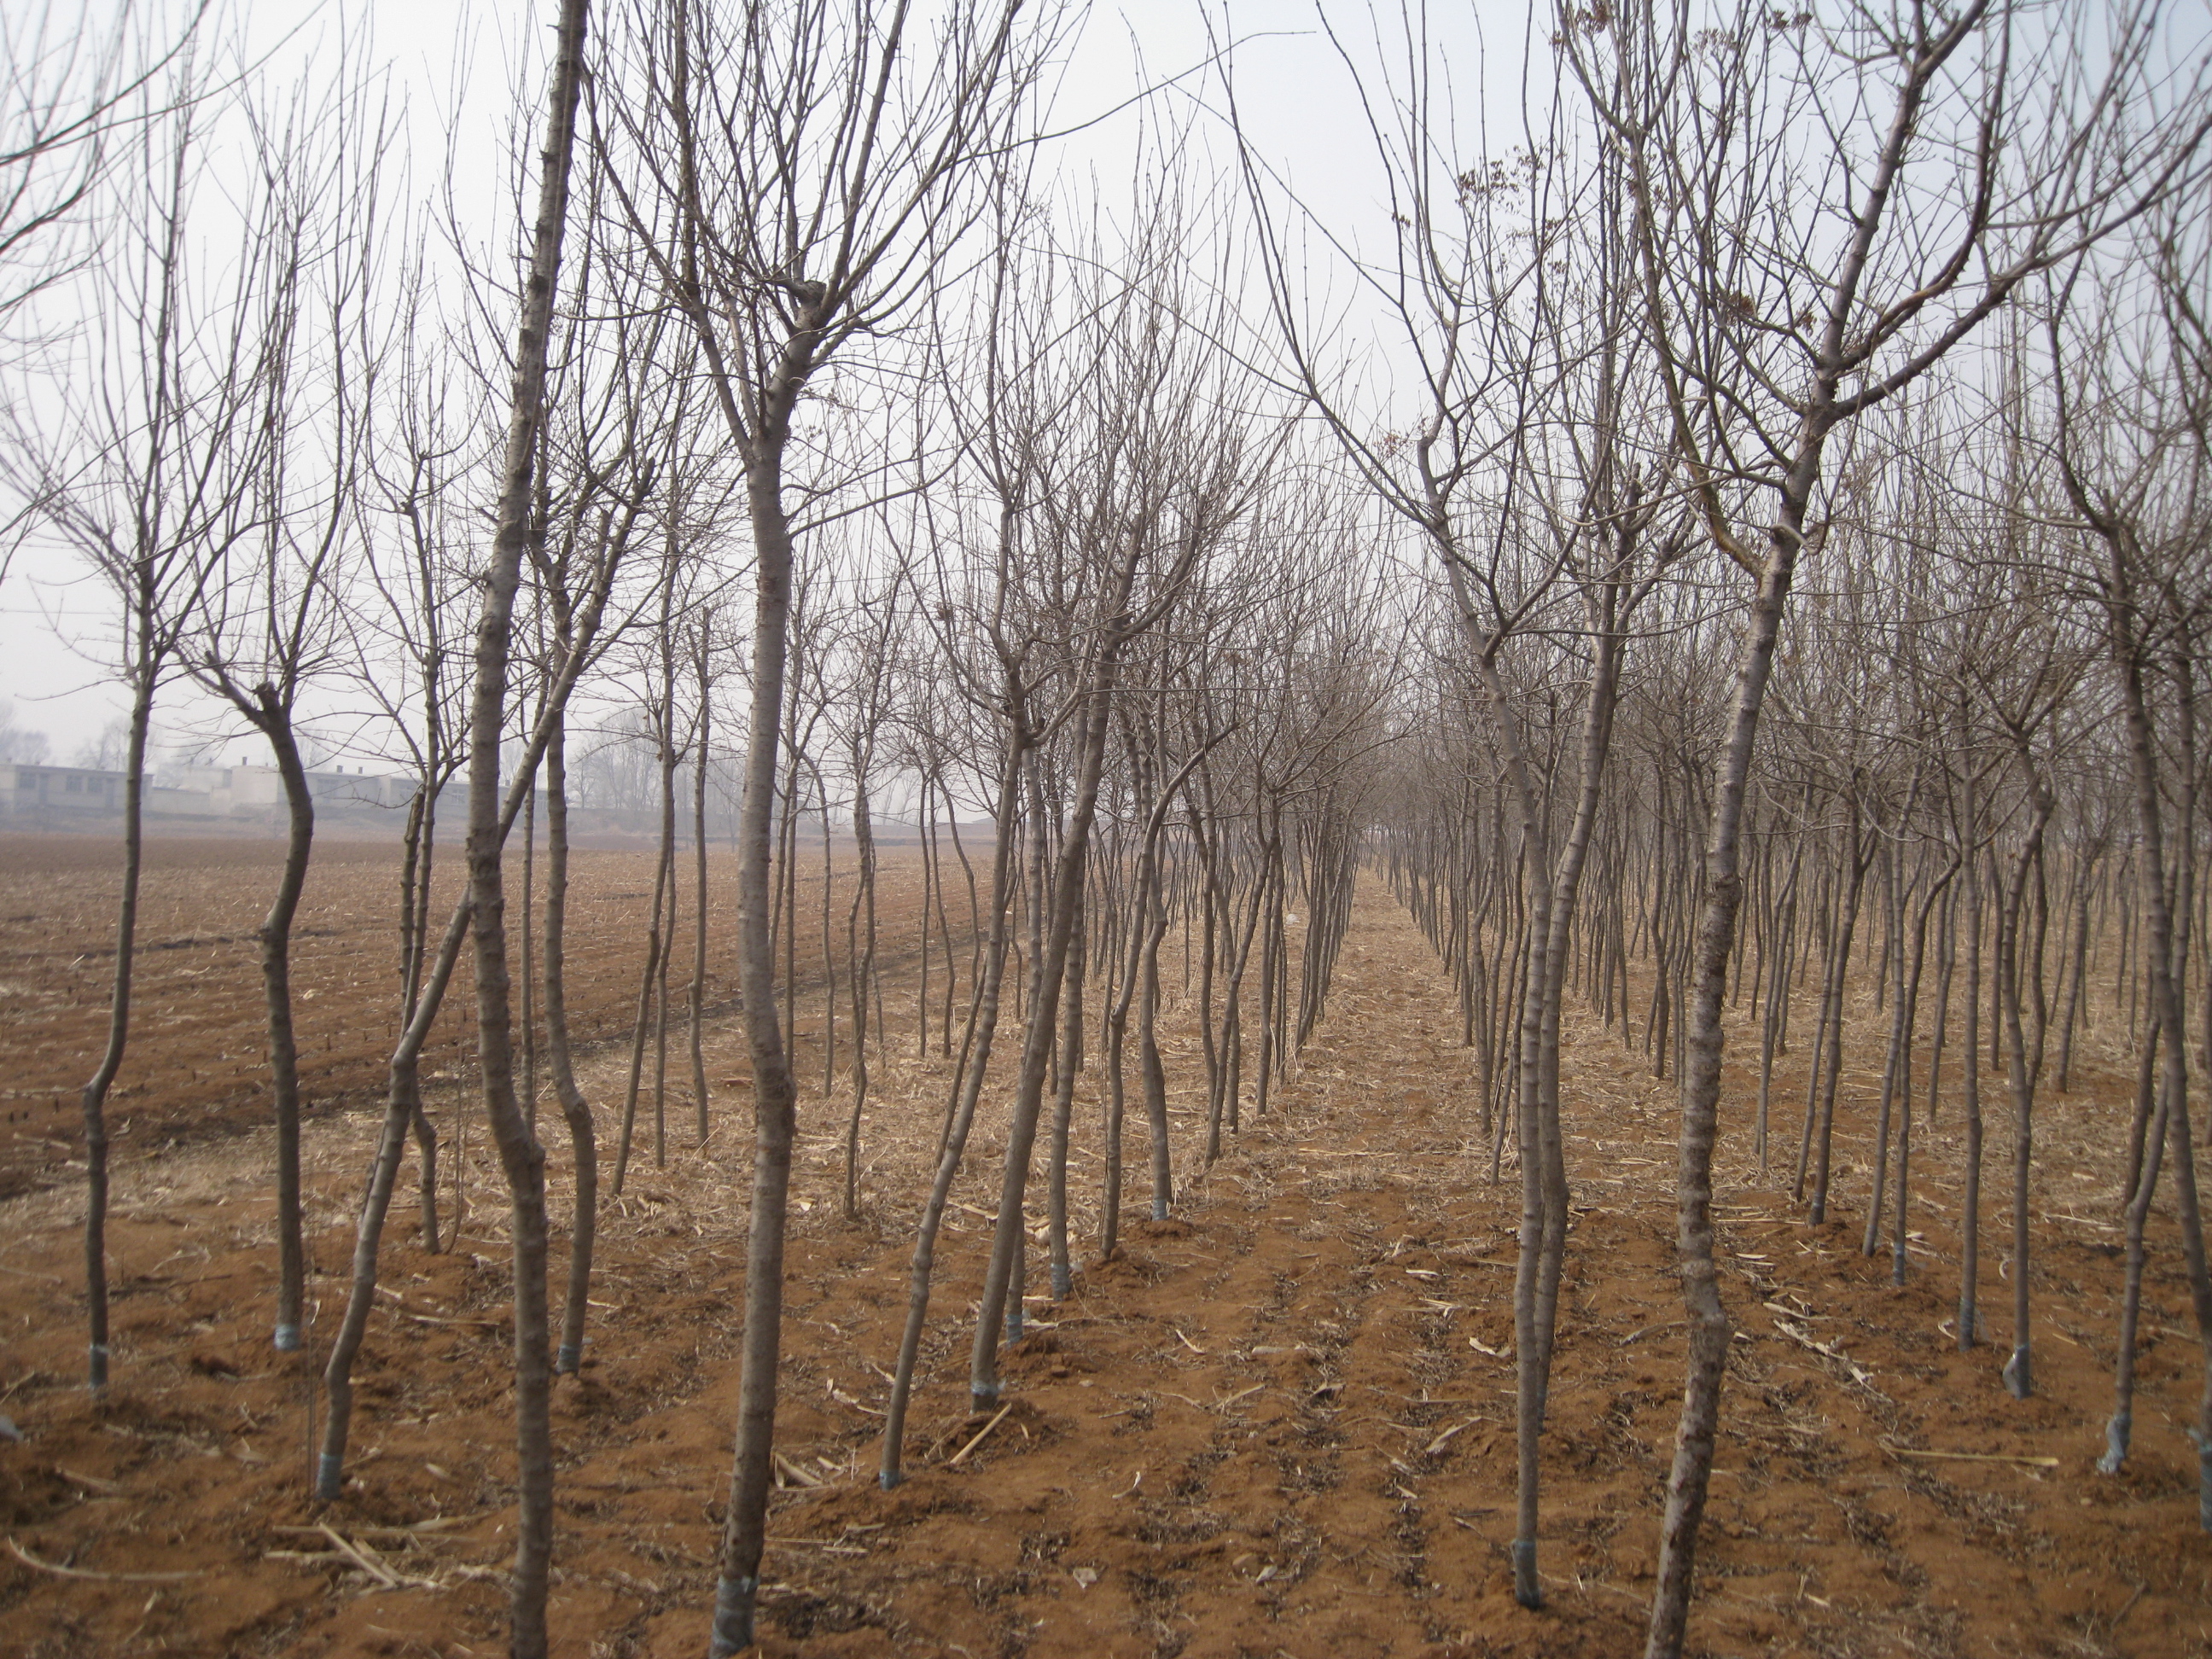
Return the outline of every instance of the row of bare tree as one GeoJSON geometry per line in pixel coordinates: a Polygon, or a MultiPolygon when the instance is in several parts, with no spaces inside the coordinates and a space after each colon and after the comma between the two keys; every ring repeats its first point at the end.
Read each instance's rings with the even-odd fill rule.
{"type": "MultiPolygon", "coordinates": [[[[1732,1007],[1756,1023],[1767,1159],[1773,1062],[1811,989],[1810,1081],[1795,1185],[1826,1216],[1848,985],[1870,975],[1890,1016],[1869,1252],[1906,1271],[1917,1046],[1941,1089],[1952,1019],[1972,1181],[1980,1170],[1982,1069],[2002,1074],[2013,1133],[2014,1340],[2005,1378],[2031,1389],[2033,1119],[2047,1065],[2066,1087],[2078,1030],[2122,1006],[2145,1059],[2130,1142],[2129,1317],[2138,1303],[2147,1217],[2170,1181],[2209,1349],[2202,1446],[2212,1525],[2212,1334],[2187,1105],[2212,1054],[2207,893],[2195,878],[2211,240],[2203,62],[2175,64],[2170,19],[2150,3],[2111,9],[2096,27],[2001,0],[1831,16],[1674,6],[1532,16],[1533,62],[1510,155],[1469,151],[1417,7],[1343,55],[1390,205],[1381,242],[1322,216],[1245,137],[1235,49],[1213,59],[1197,114],[1149,120],[1129,203],[1073,191],[1052,177],[1042,87],[1080,20],[1063,6],[563,0],[512,235],[486,234],[453,209],[410,220],[402,130],[358,41],[284,88],[227,69],[204,19],[100,61],[77,108],[22,80],[0,206],[5,317],[33,316],[45,289],[69,295],[75,327],[24,367],[3,449],[18,526],[96,573],[112,595],[131,778],[110,1037],[85,1094],[91,1382],[107,1376],[105,1099],[127,1054],[142,802],[157,699],[183,681],[267,741],[289,805],[288,859],[260,937],[277,1133],[277,1346],[298,1351],[304,1323],[291,937],[315,825],[301,735],[335,707],[417,781],[403,833],[396,1034],[347,1308],[325,1356],[322,1496],[339,1491],[388,1210],[410,1136],[420,1151],[425,1242],[440,1243],[436,1137],[418,1060],[465,951],[473,963],[481,1096],[511,1198],[521,1526],[513,1583],[516,1652],[543,1652],[553,1539],[550,1398],[581,1363],[597,1214],[600,1123],[578,1079],[566,983],[571,738],[585,702],[614,707],[651,749],[661,834],[611,1185],[629,1159],[651,1054],[653,1156],[668,1146],[669,1020],[688,908],[688,1024],[696,1128],[711,1131],[702,1037],[712,948],[733,954],[755,1121],[738,1420],[712,1651],[755,1635],[779,1347],[801,988],[818,991],[824,1099],[842,1092],[846,1209],[860,1204],[886,965],[912,960],[916,1043],[954,1057],[883,1448],[884,1485],[898,1479],[942,1219],[988,1097],[1008,1114],[969,1390],[978,1411],[1000,1396],[999,1354],[1020,1331],[1038,1184],[1053,1295],[1066,1294],[1082,1248],[1070,1237],[1078,1078],[1102,1073],[1103,1187],[1095,1249],[1110,1255],[1123,1218],[1125,1105],[1137,1092],[1149,1150],[1150,1210],[1176,1202],[1160,955],[1181,930],[1181,1018],[1194,1018],[1206,1107],[1189,1155],[1202,1167],[1257,1112],[1322,1017],[1362,860],[1375,851],[1451,969],[1496,1170],[1521,1178],[1519,1512],[1512,1569],[1519,1599],[1538,1604],[1542,1437],[1570,1212],[1559,1062],[1571,992],[1680,1084],[1680,1254],[1692,1352],[1648,1638],[1654,1656],[1680,1652],[1730,1334],[1713,1260],[1712,1163],[1732,1007]],[[884,937],[876,842],[890,819],[912,823],[926,849],[918,937],[884,937]],[[707,802],[717,764],[738,778],[736,924],[710,929],[707,802]],[[564,1304],[552,1312],[543,1086],[557,1103],[574,1187],[564,1304]],[[434,902],[438,801],[466,778],[466,894],[434,902]],[[1308,250],[1345,251],[1358,297],[1317,310],[1308,250]],[[50,257],[57,228],[95,210],[108,228],[83,258],[50,257]],[[1238,167],[1202,178],[1194,136],[1228,134],[1238,167]]],[[[1979,1341],[1978,1226],[1969,1225],[1958,1336],[1979,1341]]],[[[2110,1462],[2127,1454],[2132,1330],[2124,1344],[2110,1462]]]]}

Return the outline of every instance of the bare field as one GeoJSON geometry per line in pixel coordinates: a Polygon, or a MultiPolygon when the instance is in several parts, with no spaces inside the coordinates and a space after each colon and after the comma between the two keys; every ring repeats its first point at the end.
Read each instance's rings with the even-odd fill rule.
{"type": "MultiPolygon", "coordinates": [[[[266,1027],[256,936],[282,866],[281,842],[240,838],[149,837],[130,1045],[108,1109],[118,1158],[146,1145],[249,1125],[268,1111],[266,1027]]],[[[79,1092],[106,1041],[120,857],[115,842],[96,836],[0,835],[0,1005],[8,1063],[0,1087],[0,1195],[56,1179],[82,1146],[79,1092]]],[[[376,1097],[398,1033],[399,852],[393,842],[319,842],[295,928],[292,963],[302,1089],[310,1118],[376,1097]]],[[[653,895],[654,861],[650,851],[582,849],[572,853],[567,979],[573,1031],[584,1044],[627,1036],[633,1023],[653,895]]],[[[472,1076],[474,1012],[465,959],[422,1062],[429,1094],[472,1076]]],[[[734,865],[726,853],[710,849],[708,1006],[717,1011],[734,994],[734,970],[724,947],[735,932],[734,865]]],[[[894,848],[883,854],[880,905],[889,939],[908,949],[919,898],[919,860],[894,848]]],[[[678,852],[679,903],[671,1001],[680,1012],[692,967],[693,867],[689,852],[678,852]]],[[[819,865],[801,867],[799,983],[819,985],[819,865]]],[[[433,938],[461,888],[460,849],[440,848],[433,938]]],[[[510,921],[520,913],[520,857],[510,852],[510,921]]]]}
{"type": "MultiPolygon", "coordinates": [[[[1547,1611],[1511,1603],[1513,1178],[1492,1185],[1448,988],[1419,932],[1373,883],[1364,887],[1328,1017],[1281,1103],[1206,1175],[1180,1161],[1185,1209],[1163,1226],[1132,1221],[1123,1257],[1085,1270],[1008,1358],[1009,1413],[994,1425],[966,1417],[965,1361],[1003,1118],[986,1114],[943,1249],[905,1486],[882,1494],[872,1476],[919,1190],[942,1111],[947,1066],[897,1043],[866,1124],[861,1220],[838,1216],[843,1098],[804,1090],[779,1441],[793,1474],[772,1507],[764,1651],[781,1656],[1611,1656],[1638,1650],[1684,1349],[1672,1269],[1673,1085],[1586,1022],[1569,1033],[1565,1093],[1575,1206],[1545,1466],[1547,1611]]],[[[1813,1230],[1747,1160],[1749,1079],[1731,1067],[1720,1168],[1726,1300],[1737,1328],[1690,1644],[1698,1654],[2157,1656],[2212,1652],[2212,1542],[2197,1529],[2187,1419],[2199,1372],[2170,1220],[2156,1234],[2133,1465],[2117,1480],[2096,1475],[2119,1277],[2113,1214],[2125,1060],[2101,1034],[2085,1087],[2044,1114],[2037,1192],[2038,1398],[2015,1404],[1997,1383],[2001,1345],[1960,1356],[1942,1329],[1955,1293],[1956,1111],[1917,1132],[1914,1281],[1900,1291],[1857,1248],[1879,1022],[1866,1008],[1847,1054],[1835,1221],[1813,1230]]],[[[307,1375],[268,1349],[275,1265],[264,1133],[158,1152],[143,1133],[124,1145],[114,1228],[118,1386],[104,1405],[83,1395],[74,1189],[58,1185],[0,1206],[0,1405],[27,1437],[0,1449],[0,1510],[18,1554],[0,1558],[0,1651],[44,1659],[118,1652],[465,1656],[500,1650],[513,1490],[505,1247],[496,1167],[472,1157],[473,1212],[455,1253],[426,1255],[399,1218],[386,1239],[386,1309],[370,1328],[348,1497],[319,1510],[304,1498],[313,1405],[307,1375]]],[[[643,1161],[607,1211],[586,1372],[556,1395],[560,1516],[551,1628],[563,1656],[694,1656],[702,1648],[733,1418],[748,1138],[726,1106],[708,1145],[643,1161]]],[[[317,1363],[336,1320],[371,1118],[344,1113],[313,1127],[309,1182],[317,1363]]],[[[1079,1237],[1095,1230],[1099,1107],[1085,1079],[1074,1164],[1079,1237]]],[[[1183,1135],[1205,1096],[1192,1031],[1167,1058],[1183,1135]]],[[[1984,1241],[1992,1337],[2005,1341],[2009,1269],[1994,1212],[1984,1241]]],[[[605,1052],[585,1079],[605,1119],[627,1056],[605,1052]]],[[[714,1032],[710,1076],[741,1068],[739,1034],[714,1032]]],[[[1778,1127],[1795,1149],[1790,1087],[1802,1053],[1779,1074],[1778,1127]]],[[[2001,1185],[2005,1114],[1992,1103],[1990,1187],[2001,1185]]]]}

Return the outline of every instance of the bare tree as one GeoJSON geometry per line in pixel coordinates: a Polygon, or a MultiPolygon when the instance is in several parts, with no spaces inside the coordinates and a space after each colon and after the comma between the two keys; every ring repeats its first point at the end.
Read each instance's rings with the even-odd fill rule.
{"type": "MultiPolygon", "coordinates": [[[[515,596],[530,534],[553,301],[558,285],[578,103],[582,84],[588,0],[562,0],[547,103],[546,128],[528,274],[522,292],[514,357],[512,400],[477,638],[469,732],[469,896],[475,951],[480,1060],[484,1104],[511,1194],[515,1309],[515,1388],[520,1500],[511,1592],[512,1649],[518,1659],[540,1659],[546,1650],[545,1601],[552,1545],[553,1470],[549,1416],[551,1369],[547,1298],[544,1152],[526,1119],[514,1088],[504,905],[501,760],[515,596]]],[[[518,780],[526,793],[536,769],[534,756],[518,780]]]]}
{"type": "Polygon", "coordinates": [[[635,99],[600,112],[620,122],[626,145],[615,173],[630,221],[675,305],[696,332],[709,385],[744,470],[755,561],[755,604],[745,783],[738,839],[739,975],[753,1067],[756,1143],[736,1460],[723,1539],[711,1652],[728,1656],[751,1644],[772,1449],[794,1088],[776,1004],[769,917],[771,848],[795,523],[786,495],[786,466],[803,393],[824,367],[864,337],[889,328],[933,276],[975,210],[966,181],[975,159],[1014,136],[1039,54],[1054,38],[1052,16],[1021,28],[1014,3],[956,3],[927,26],[905,0],[848,9],[808,0],[736,13],[687,0],[640,21],[635,33],[635,99]],[[908,33],[927,26],[935,35],[918,54],[908,33]]]}
{"type": "Polygon", "coordinates": [[[94,202],[112,162],[133,149],[134,130],[177,107],[176,100],[205,98],[209,89],[191,68],[212,0],[198,0],[173,21],[155,7],[124,4],[99,17],[88,4],[42,1],[0,14],[0,329],[9,328],[36,296],[82,270],[94,258],[96,243],[70,235],[72,219],[94,202]]]}
{"type": "Polygon", "coordinates": [[[1820,28],[1746,9],[1717,30],[1694,25],[1686,9],[1626,15],[1562,9],[1559,35],[1601,129],[1628,156],[1649,331],[1674,411],[1674,434],[1714,547],[1754,580],[1707,842],[1705,897],[1695,940],[1680,1163],[1678,1251],[1691,1335],[1688,1375],[1668,1492],[1646,1652],[1667,1659],[1680,1652],[1730,1335],[1714,1267],[1711,1185],[1728,970],[1742,891],[1741,834],[1747,781],[1785,604],[1801,555],[1820,544],[1831,447],[1847,444],[1854,421],[1920,378],[2008,302],[2023,282],[2129,221],[2195,177],[2208,125],[2200,90],[2193,84],[2154,130],[2155,9],[2128,7],[2099,36],[2056,30],[2033,43],[2002,0],[1976,0],[1954,13],[1893,15],[1861,8],[1820,28]],[[1809,190],[1771,193],[1759,182],[1795,164],[1795,131],[1829,136],[1809,190]],[[1757,552],[1735,526],[1764,518],[1765,547],[1757,552]]]}
{"type": "Polygon", "coordinates": [[[191,238],[202,151],[200,87],[185,65],[160,88],[167,116],[138,123],[116,230],[106,240],[94,275],[97,303],[92,374],[60,390],[58,418],[42,432],[14,424],[6,434],[9,481],[46,531],[89,565],[118,605],[111,667],[130,696],[124,812],[124,856],[106,1046],[82,1092],[88,1191],[85,1241],[92,1388],[105,1389],[110,1367],[105,1233],[108,1176],[105,1103],[127,1050],[141,870],[143,793],[149,729],[157,691],[176,671],[179,638],[196,617],[200,596],[228,552],[254,532],[260,504],[254,493],[263,449],[257,381],[233,367],[256,361],[259,303],[270,270],[249,235],[228,289],[200,280],[191,238]]]}
{"type": "MultiPolygon", "coordinates": [[[[2138,845],[2136,866],[2142,952],[2150,999],[2150,1048],[2158,1051],[2155,1122],[2162,1130],[2205,1370],[2197,1423],[2190,1430],[2199,1456],[2199,1522],[2212,1531],[2212,1270],[2208,1268],[2189,1108],[2188,1023],[2184,1001],[2196,854],[2194,818],[2199,783],[2195,704],[2197,646],[2212,609],[2200,507],[2212,476],[2212,403],[2203,376],[2212,360],[2212,270],[2201,232],[2175,214],[2147,221],[2132,249],[2152,276],[2148,295],[2120,284],[2100,295],[2098,255],[2087,254],[2056,283],[2046,327],[2055,429],[2048,441],[2063,487],[2095,558],[2087,581],[2104,617],[2106,653],[2120,692],[2138,845]]],[[[2146,1139],[2139,1107],[2136,1164],[2127,1211],[2128,1274],[2115,1404],[2100,1468],[2117,1473],[2129,1455],[2144,1224],[2159,1172],[2159,1137],[2146,1139]]]]}
{"type": "Polygon", "coordinates": [[[1543,1603],[1537,1560],[1540,1441],[1547,1412],[1569,1206],[1559,1091],[1560,1018],[1582,882],[1597,824],[1632,618],[1685,547],[1656,387],[1638,368],[1638,281],[1626,252],[1633,192],[1619,149],[1581,165],[1559,127],[1505,159],[1462,156],[1422,13],[1406,7],[1389,55],[1404,58],[1407,85],[1358,93],[1391,203],[1391,255],[1362,272],[1414,389],[1378,435],[1349,374],[1323,356],[1328,331],[1311,319],[1256,156],[1243,153],[1249,193],[1261,215],[1271,305],[1290,360],[1290,377],[1319,413],[1357,477],[1418,536],[1441,579],[1456,629],[1462,668],[1485,714],[1516,839],[1502,854],[1519,886],[1521,992],[1513,1006],[1510,1072],[1523,1193],[1516,1291],[1517,1524],[1511,1553],[1516,1601],[1532,1608],[1543,1603]],[[1579,724],[1571,780],[1543,738],[1559,689],[1543,683],[1544,651],[1524,636],[1564,629],[1580,635],[1579,724]]]}
{"type": "Polygon", "coordinates": [[[258,118],[256,256],[266,264],[253,380],[261,417],[254,536],[232,546],[206,586],[183,650],[187,671],[267,740],[284,791],[287,854],[259,938],[277,1146],[279,1288],[274,1343],[280,1353],[304,1346],[305,1269],[300,1191],[300,1097],[290,969],[291,934],[311,856],[315,811],[301,741],[301,697],[335,665],[343,638],[340,597],[362,529],[362,493],[383,352],[378,324],[381,164],[389,137],[373,100],[374,85],[343,65],[325,100],[298,88],[289,104],[258,118]]]}

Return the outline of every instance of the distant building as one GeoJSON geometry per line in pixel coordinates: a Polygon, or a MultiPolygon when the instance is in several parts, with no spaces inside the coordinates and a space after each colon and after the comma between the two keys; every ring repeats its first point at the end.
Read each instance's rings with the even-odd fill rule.
{"type": "MultiPolygon", "coordinates": [[[[258,819],[282,816],[285,802],[283,776],[276,767],[248,764],[229,767],[192,763],[167,769],[154,778],[146,805],[149,816],[189,818],[258,819]]],[[[342,768],[307,772],[308,790],[319,813],[404,806],[415,792],[412,779],[347,770],[342,768]]]]}
{"type": "Polygon", "coordinates": [[[0,815],[25,827],[57,826],[76,820],[121,815],[129,775],[124,772],[73,767],[9,763],[0,767],[0,815]]]}
{"type": "MultiPolygon", "coordinates": [[[[194,762],[161,765],[147,772],[143,806],[150,832],[283,834],[286,812],[282,775],[273,765],[222,766],[194,762]]],[[[120,825],[128,775],[123,771],[0,762],[0,829],[38,832],[98,831],[112,835],[120,825]]],[[[307,773],[319,823],[328,828],[394,834],[419,785],[410,775],[375,775],[345,765],[307,773]]],[[[635,845],[658,837],[660,823],[658,807],[571,805],[568,827],[575,840],[635,845]]],[[[441,837],[457,836],[465,826],[468,793],[465,779],[450,781],[437,801],[441,837]]],[[[679,844],[689,846],[694,822],[687,791],[680,788],[677,823],[679,844]]],[[[710,821],[709,839],[718,842],[733,831],[733,812],[719,802],[710,821]]],[[[535,790],[527,817],[538,838],[548,833],[546,795],[535,790]]],[[[889,824],[878,827],[879,838],[896,838],[889,824]]]]}
{"type": "MultiPolygon", "coordinates": [[[[284,813],[284,793],[281,774],[274,767],[247,765],[224,767],[191,763],[147,773],[143,806],[149,823],[205,821],[276,823],[284,813]]],[[[69,829],[122,816],[128,774],[117,770],[12,763],[0,764],[0,820],[19,829],[69,829]]],[[[319,814],[337,817],[405,805],[415,791],[413,780],[337,769],[308,772],[309,789],[319,814]]]]}

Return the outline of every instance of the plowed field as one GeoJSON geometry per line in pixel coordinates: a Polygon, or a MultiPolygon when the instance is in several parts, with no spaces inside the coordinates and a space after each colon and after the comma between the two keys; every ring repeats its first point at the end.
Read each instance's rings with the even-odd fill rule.
{"type": "MultiPolygon", "coordinates": [[[[965,1361],[998,1152],[995,1118],[980,1124],[940,1266],[906,1484],[885,1495],[872,1478],[924,1164],[936,1140],[946,1063],[912,1059],[911,1000],[866,1128],[863,1219],[839,1216],[843,1099],[805,1092],[779,1437],[791,1474],[772,1511],[765,1651],[821,1656],[1611,1656],[1638,1651],[1685,1346],[1671,1269],[1674,1084],[1594,1025],[1570,1031],[1565,1092],[1575,1206],[1545,1466],[1544,1611],[1511,1602],[1513,1177],[1493,1185],[1444,979],[1421,936],[1378,884],[1364,886],[1326,1020],[1291,1083],[1209,1173],[1183,1158],[1178,1218],[1127,1224],[1121,1258],[1083,1269],[1065,1304],[1033,1296],[1002,1419],[968,1419],[965,1361]]],[[[1737,1328],[1691,1644],[1705,1654],[2160,1656],[2212,1651],[2212,1541],[2197,1529],[2189,1420],[2200,1370],[2169,1220],[2157,1228],[2134,1463],[2118,1479],[2097,1475],[2119,1276],[2114,1218],[2126,1059],[2100,1030],[2102,1070],[2045,1111],[2037,1197],[2038,1397],[2016,1404],[1998,1385],[2012,1269],[1994,1212],[1984,1242],[1992,1345],[1961,1356],[1944,1328],[1956,1289],[1956,1111],[1917,1136],[1914,1279],[1902,1290],[1857,1249],[1877,1020],[1869,1008],[1848,1054],[1837,1219],[1817,1230],[1749,1163],[1743,1079],[1731,1072],[1721,1173],[1728,1308],[1737,1328]]],[[[477,1164],[459,1249],[428,1255],[394,1210],[345,1499],[319,1510],[304,1495],[314,1406],[307,1376],[269,1351],[275,1267],[265,1137],[258,1129],[162,1147],[143,1127],[122,1144],[116,1200],[117,1384],[105,1405],[83,1395],[74,1189],[54,1184],[0,1206],[0,1405],[25,1437],[0,1446],[0,1652],[479,1656],[500,1651],[513,1501],[502,1212],[494,1166],[477,1164]]],[[[606,1217],[586,1372],[556,1396],[560,1522],[552,1622],[560,1654],[691,1656],[702,1650],[734,1408],[747,1142],[732,1088],[708,1146],[641,1159],[606,1217]]],[[[311,1132],[316,1362],[335,1322],[372,1119],[334,1108],[311,1132]]],[[[1098,1108],[1079,1092],[1078,1229],[1094,1235],[1098,1108]]],[[[205,916],[179,910],[155,930],[207,936],[251,925],[210,878],[205,916]]],[[[1193,1038],[1168,1056],[1180,1127],[1192,1142],[1203,1076],[1193,1038]]],[[[386,975],[333,943],[318,988],[386,975]]],[[[586,1077],[605,1121],[628,1062],[610,1050],[586,1077]]],[[[208,1016],[191,1051],[240,1054],[247,1036],[208,1016]]],[[[166,1069],[143,1074],[135,1110],[167,1126],[166,1069]]],[[[650,864],[598,854],[608,904],[650,864]]],[[[346,866],[321,877],[317,926],[338,926],[346,866]]],[[[741,1070],[734,1034],[716,1030],[709,1075],[741,1070]]],[[[1991,1188],[2005,1127],[1993,1103],[1991,1188]]]]}

